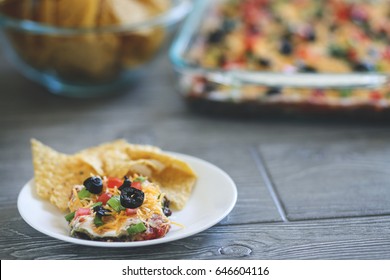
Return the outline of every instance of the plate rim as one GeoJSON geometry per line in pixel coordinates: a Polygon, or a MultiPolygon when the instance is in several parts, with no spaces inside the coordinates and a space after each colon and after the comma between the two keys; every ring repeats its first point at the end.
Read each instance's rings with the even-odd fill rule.
{"type": "MultiPolygon", "coordinates": [[[[133,242],[106,242],[80,239],[50,231],[45,228],[40,227],[26,217],[25,209],[22,205],[22,199],[25,192],[31,191],[33,184],[34,178],[32,178],[24,184],[19,192],[17,202],[17,209],[23,220],[32,228],[50,237],[66,242],[81,245],[93,247],[120,248],[139,247],[161,244],[175,241],[189,237],[208,229],[217,224],[227,216],[232,211],[236,204],[238,195],[237,186],[231,177],[223,169],[212,163],[197,157],[180,153],[168,151],[164,151],[164,152],[176,157],[185,161],[193,168],[188,161],[194,161],[199,163],[220,173],[228,183],[231,194],[231,201],[224,211],[216,218],[206,223],[197,229],[177,236],[167,236],[157,239],[133,242]]],[[[46,201],[39,197],[37,199],[44,204],[46,201]]],[[[201,174],[197,174],[199,178],[201,174]]]]}

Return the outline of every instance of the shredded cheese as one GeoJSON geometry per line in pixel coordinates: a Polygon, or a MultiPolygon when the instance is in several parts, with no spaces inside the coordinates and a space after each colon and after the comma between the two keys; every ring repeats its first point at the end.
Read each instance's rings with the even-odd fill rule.
{"type": "Polygon", "coordinates": [[[170,223],[177,226],[181,228],[185,228],[185,226],[184,225],[177,222],[171,221],[170,222],[170,223]]]}
{"type": "MultiPolygon", "coordinates": [[[[99,234],[102,234],[109,231],[114,231],[118,233],[124,230],[124,227],[128,226],[136,221],[141,222],[148,222],[153,216],[157,215],[163,218],[162,223],[166,224],[170,223],[169,219],[163,214],[162,204],[164,196],[161,192],[159,186],[146,180],[142,184],[142,190],[145,196],[143,204],[137,208],[136,214],[128,216],[125,211],[116,212],[115,210],[111,209],[111,215],[102,217],[104,224],[98,227],[94,227],[93,231],[99,234]]],[[[75,187],[72,192],[72,196],[69,202],[69,210],[74,211],[81,207],[87,208],[92,206],[96,201],[98,197],[97,195],[92,195],[91,197],[80,200],[78,196],[77,188],[75,187]]],[[[107,188],[107,178],[103,177],[103,192],[108,193],[114,196],[121,194],[117,187],[111,188],[107,188]]],[[[131,178],[133,180],[139,176],[136,175],[131,178]]],[[[96,213],[90,213],[94,217],[96,213]]],[[[175,223],[177,226],[182,226],[176,223],[175,223]]]]}

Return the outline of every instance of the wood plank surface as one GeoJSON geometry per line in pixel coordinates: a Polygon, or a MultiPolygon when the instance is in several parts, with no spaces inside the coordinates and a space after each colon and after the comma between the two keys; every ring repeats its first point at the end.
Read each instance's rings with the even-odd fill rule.
{"type": "Polygon", "coordinates": [[[282,222],[272,223],[254,223],[239,225],[219,225],[191,237],[166,244],[129,249],[125,248],[99,248],[74,245],[50,238],[30,228],[17,213],[15,207],[4,211],[8,219],[0,218],[2,224],[0,245],[1,259],[390,259],[390,241],[388,237],[390,233],[390,217],[335,219],[329,220],[293,222],[287,223],[282,222]]]}
{"type": "Polygon", "coordinates": [[[374,215],[390,214],[390,189],[389,185],[390,179],[390,147],[389,143],[390,137],[389,131],[381,131],[372,135],[359,133],[325,133],[308,137],[304,136],[293,138],[276,140],[272,143],[264,143],[260,146],[260,150],[264,157],[274,184],[285,206],[289,218],[293,220],[306,219],[374,215]]]}
{"type": "Polygon", "coordinates": [[[221,117],[211,117],[189,111],[175,90],[173,74],[166,56],[158,60],[144,77],[124,94],[87,100],[63,98],[52,95],[39,86],[21,77],[0,55],[0,125],[0,176],[1,182],[0,209],[0,259],[390,259],[389,177],[389,128],[387,124],[343,122],[320,122],[309,120],[238,119],[221,117]],[[122,137],[131,142],[156,145],[164,149],[196,156],[212,162],[227,172],[238,185],[238,202],[231,214],[217,225],[199,234],[167,244],[133,249],[107,249],[73,245],[49,237],[33,229],[23,221],[16,208],[17,196],[22,187],[33,175],[29,142],[32,136],[61,151],[71,153],[90,146],[122,137]],[[272,193],[264,169],[268,172],[277,196],[272,193]],[[278,203],[283,206],[289,221],[284,222],[278,203]]]}

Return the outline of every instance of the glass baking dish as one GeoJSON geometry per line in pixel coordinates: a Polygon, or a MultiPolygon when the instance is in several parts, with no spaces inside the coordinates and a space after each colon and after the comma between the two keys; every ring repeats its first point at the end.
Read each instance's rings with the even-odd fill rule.
{"type": "MultiPolygon", "coordinates": [[[[170,50],[170,58],[177,77],[178,90],[191,107],[211,112],[245,115],[272,113],[299,113],[319,115],[341,115],[379,117],[390,115],[390,87],[388,71],[390,64],[390,48],[376,50],[377,63],[367,67],[361,62],[354,62],[352,69],[339,67],[337,71],[333,71],[332,65],[323,71],[317,71],[311,66],[306,65],[297,70],[297,61],[278,70],[271,70],[249,67],[249,63],[238,65],[231,63],[226,68],[226,56],[221,55],[225,60],[223,66],[214,61],[205,62],[202,57],[208,56],[208,41],[219,40],[229,32],[239,32],[230,26],[225,15],[221,15],[221,9],[226,9],[226,5],[257,5],[268,5],[266,0],[221,0],[215,1],[199,0],[174,41],[170,50]]],[[[291,4],[295,5],[309,2],[305,0],[284,1],[271,1],[291,4]]],[[[390,37],[390,28],[380,32],[389,43],[390,37]]],[[[375,5],[382,1],[357,1],[363,5],[375,5]]],[[[226,47],[225,43],[212,50],[219,52],[226,47]]],[[[258,60],[259,64],[264,66],[267,62],[267,57],[258,60]]],[[[340,1],[310,1],[319,5],[326,2],[341,2],[340,1]]],[[[239,27],[248,22],[240,23],[241,18],[234,18],[239,27]]],[[[361,24],[355,22],[343,23],[342,29],[350,24],[361,24]]],[[[330,55],[337,57],[340,53],[335,52],[330,55]]],[[[331,57],[330,62],[338,62],[331,57]]],[[[380,43],[372,41],[373,46],[380,43]]],[[[346,56],[344,65],[350,57],[346,56]]],[[[348,55],[354,54],[349,49],[348,55]]],[[[383,5],[390,5],[383,1],[383,5]]],[[[316,61],[326,58],[320,57],[316,61]]],[[[352,65],[351,59],[348,65],[352,65]]],[[[318,26],[322,28],[323,24],[318,26]]]]}

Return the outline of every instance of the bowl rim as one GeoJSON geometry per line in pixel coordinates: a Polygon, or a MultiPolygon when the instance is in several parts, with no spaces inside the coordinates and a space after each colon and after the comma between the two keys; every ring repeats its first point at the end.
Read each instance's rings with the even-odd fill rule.
{"type": "Polygon", "coordinates": [[[60,27],[41,23],[36,21],[16,18],[8,16],[0,12],[0,28],[8,28],[25,31],[32,34],[51,35],[62,35],[66,36],[73,35],[79,35],[91,33],[109,33],[131,32],[138,31],[141,29],[149,28],[159,26],[167,26],[176,23],[186,16],[190,11],[192,7],[192,0],[171,0],[172,6],[171,8],[150,19],[140,22],[132,24],[111,25],[99,27],[76,28],[72,27],[60,27]]]}

